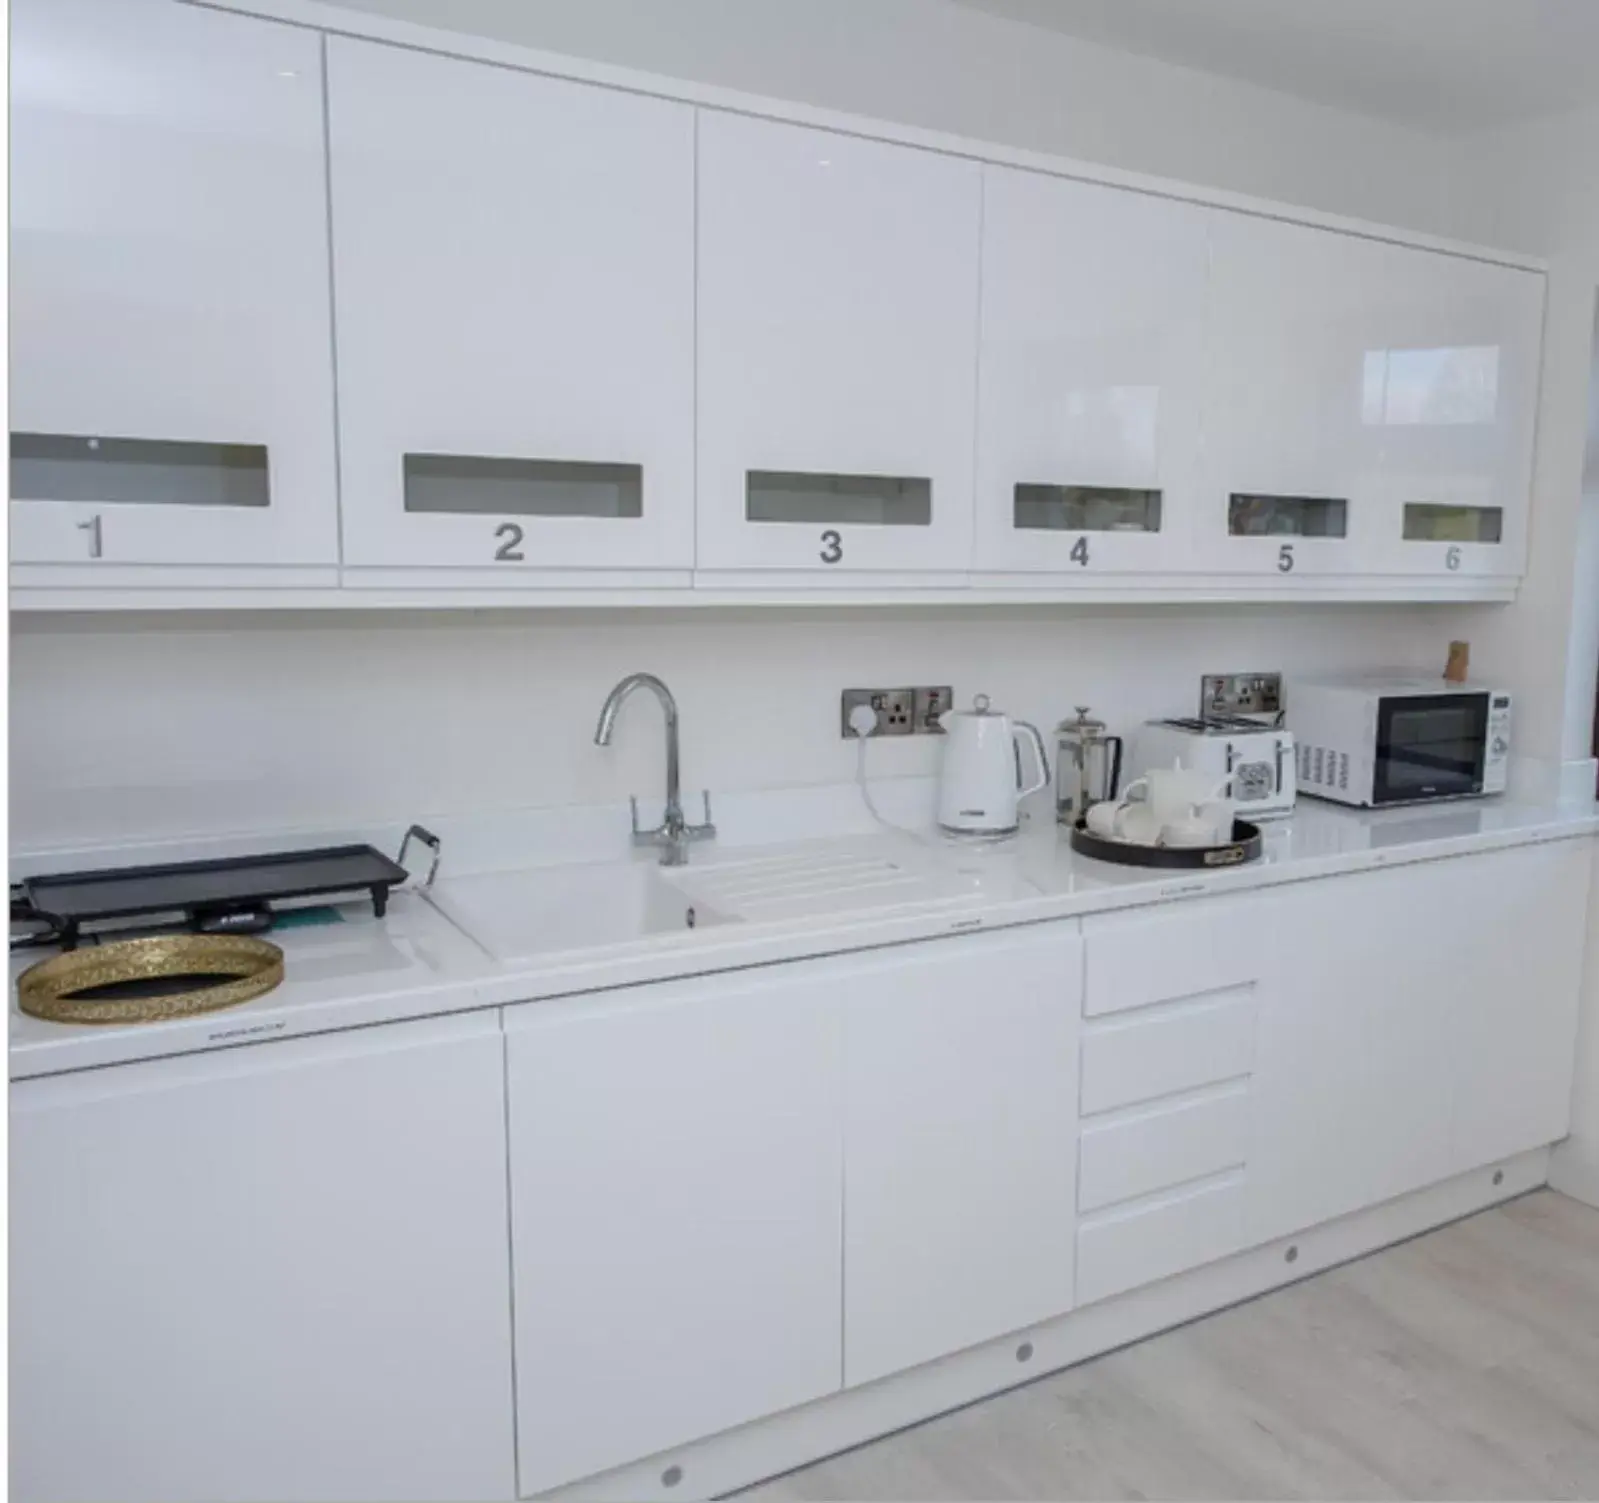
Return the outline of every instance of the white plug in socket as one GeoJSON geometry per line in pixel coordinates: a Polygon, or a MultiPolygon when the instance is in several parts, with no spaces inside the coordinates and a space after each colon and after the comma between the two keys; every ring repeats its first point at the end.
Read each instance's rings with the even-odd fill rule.
{"type": "Polygon", "coordinates": [[[870,704],[861,703],[856,705],[851,709],[848,721],[850,728],[857,738],[864,739],[874,734],[877,724],[877,714],[870,704]]]}

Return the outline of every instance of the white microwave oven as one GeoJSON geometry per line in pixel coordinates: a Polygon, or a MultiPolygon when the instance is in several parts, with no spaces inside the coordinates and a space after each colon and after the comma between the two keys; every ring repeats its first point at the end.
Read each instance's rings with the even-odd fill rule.
{"type": "Polygon", "coordinates": [[[1296,739],[1299,790],[1304,794],[1364,808],[1483,796],[1505,791],[1511,739],[1512,697],[1507,693],[1477,684],[1450,683],[1441,679],[1373,676],[1298,681],[1289,684],[1287,718],[1296,739]]]}

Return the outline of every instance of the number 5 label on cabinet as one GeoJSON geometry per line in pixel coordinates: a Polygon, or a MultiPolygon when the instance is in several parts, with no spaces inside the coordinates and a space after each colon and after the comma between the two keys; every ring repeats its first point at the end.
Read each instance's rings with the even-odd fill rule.
{"type": "Polygon", "coordinates": [[[687,571],[693,564],[693,109],[683,104],[334,36],[328,43],[331,174],[346,565],[475,569],[490,586],[539,580],[538,570],[687,571]]]}

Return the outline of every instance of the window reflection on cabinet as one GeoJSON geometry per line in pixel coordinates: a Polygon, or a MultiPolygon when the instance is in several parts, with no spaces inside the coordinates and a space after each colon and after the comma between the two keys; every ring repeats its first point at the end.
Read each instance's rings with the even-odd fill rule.
{"type": "Polygon", "coordinates": [[[268,453],[265,446],[96,437],[21,432],[11,434],[11,497],[18,501],[222,507],[266,507],[269,503],[268,453]]]}
{"type": "Polygon", "coordinates": [[[1162,522],[1162,492],[1157,490],[1021,483],[1014,486],[1014,526],[1019,529],[1077,532],[1159,533],[1162,522]]]}
{"type": "Polygon", "coordinates": [[[1404,506],[1403,536],[1406,541],[1427,541],[1498,544],[1503,538],[1503,508],[1410,503],[1404,506]]]}
{"type": "Polygon", "coordinates": [[[861,526],[928,527],[932,520],[932,484],[928,478],[751,471],[746,474],[746,516],[748,521],[861,526]]]}
{"type": "Polygon", "coordinates": [[[404,511],[414,513],[635,519],[643,516],[643,471],[639,465],[428,454],[406,454],[403,461],[404,511]]]}
{"type": "Polygon", "coordinates": [[[1272,537],[1343,538],[1348,535],[1348,503],[1345,499],[1233,493],[1229,501],[1228,532],[1233,537],[1272,537]]]}
{"type": "Polygon", "coordinates": [[[1497,346],[1375,349],[1365,352],[1362,389],[1362,423],[1389,427],[1485,425],[1497,420],[1500,354],[1497,346]]]}

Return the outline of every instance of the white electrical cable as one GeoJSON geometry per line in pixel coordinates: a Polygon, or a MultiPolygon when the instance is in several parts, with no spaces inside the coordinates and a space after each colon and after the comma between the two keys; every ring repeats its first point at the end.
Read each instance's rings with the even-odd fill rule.
{"type": "Polygon", "coordinates": [[[896,824],[885,817],[876,806],[869,785],[866,769],[866,760],[869,737],[857,726],[855,718],[863,709],[871,724],[875,726],[875,716],[870,707],[858,706],[851,716],[851,728],[855,732],[857,744],[857,781],[865,806],[875,821],[889,831],[909,837],[923,844],[932,844],[921,832],[896,824]]]}
{"type": "Polygon", "coordinates": [[[997,844],[1013,836],[956,836],[945,834],[933,839],[923,832],[900,825],[886,818],[877,807],[871,792],[866,768],[867,746],[876,725],[876,714],[870,706],[862,704],[854,707],[850,713],[849,726],[856,738],[857,748],[856,780],[865,806],[876,823],[892,833],[906,836],[925,846],[933,847],[957,845],[978,846],[997,844]]]}

